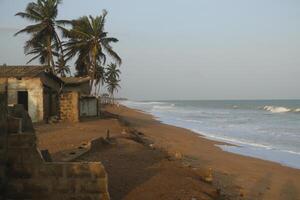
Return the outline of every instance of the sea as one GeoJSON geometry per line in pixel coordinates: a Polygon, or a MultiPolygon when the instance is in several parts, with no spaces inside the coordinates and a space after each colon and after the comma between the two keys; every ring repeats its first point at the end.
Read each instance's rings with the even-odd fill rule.
{"type": "Polygon", "coordinates": [[[300,169],[300,100],[205,100],[159,101],[132,101],[129,100],[120,102],[128,107],[133,108],[152,115],[163,123],[192,130],[192,131],[210,139],[227,143],[226,145],[216,145],[221,149],[229,152],[275,162],[291,167],[300,169]]]}

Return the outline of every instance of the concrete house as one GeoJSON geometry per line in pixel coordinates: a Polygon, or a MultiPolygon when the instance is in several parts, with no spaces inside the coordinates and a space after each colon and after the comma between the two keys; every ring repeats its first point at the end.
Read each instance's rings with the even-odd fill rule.
{"type": "Polygon", "coordinates": [[[4,84],[7,88],[8,94],[8,104],[22,104],[29,114],[33,122],[40,122],[47,121],[50,117],[59,115],[59,95],[62,89],[63,85],[63,81],[58,77],[51,73],[47,72],[45,66],[0,66],[0,84],[4,84]]]}

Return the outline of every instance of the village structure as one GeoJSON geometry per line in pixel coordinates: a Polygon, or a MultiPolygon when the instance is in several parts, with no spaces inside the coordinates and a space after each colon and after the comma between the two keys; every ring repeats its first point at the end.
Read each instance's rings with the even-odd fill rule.
{"type": "Polygon", "coordinates": [[[99,103],[98,98],[89,95],[90,91],[89,83],[90,79],[85,77],[80,77],[60,78],[47,71],[45,66],[4,66],[0,68],[0,176],[1,200],[4,194],[4,199],[99,199],[105,200],[110,199],[108,191],[107,176],[106,172],[103,166],[100,162],[52,162],[50,154],[46,151],[39,150],[37,146],[37,138],[33,127],[33,123],[55,123],[63,121],[77,122],[83,117],[92,117],[99,116],[99,103]]]}
{"type": "Polygon", "coordinates": [[[23,105],[24,108],[28,113],[34,123],[41,122],[68,121],[76,122],[80,120],[80,117],[91,117],[100,115],[99,108],[99,100],[94,96],[90,96],[90,77],[67,77],[61,78],[47,71],[45,66],[2,66],[0,69],[0,83],[6,85],[7,85],[8,99],[8,105],[13,105],[18,104],[23,105]]]}

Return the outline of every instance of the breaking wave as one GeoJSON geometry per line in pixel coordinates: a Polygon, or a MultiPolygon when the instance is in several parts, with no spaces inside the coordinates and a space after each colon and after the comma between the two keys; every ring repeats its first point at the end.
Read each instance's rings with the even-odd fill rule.
{"type": "Polygon", "coordinates": [[[274,106],[264,106],[263,109],[272,113],[279,113],[294,112],[300,112],[300,108],[292,109],[293,108],[282,107],[278,106],[280,107],[274,106]]]}

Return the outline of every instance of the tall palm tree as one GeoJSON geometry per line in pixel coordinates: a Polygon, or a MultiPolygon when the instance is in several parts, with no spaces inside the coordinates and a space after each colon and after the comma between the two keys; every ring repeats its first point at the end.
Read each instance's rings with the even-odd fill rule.
{"type": "Polygon", "coordinates": [[[37,50],[41,45],[41,44],[45,45],[47,52],[47,59],[44,60],[41,56],[35,56],[31,61],[35,59],[40,58],[41,64],[46,64],[54,70],[55,63],[53,57],[53,46],[56,50],[61,49],[61,54],[63,52],[60,40],[58,35],[56,31],[56,26],[58,22],[56,19],[58,12],[57,6],[62,2],[60,0],[37,0],[37,2],[32,2],[28,4],[24,12],[19,12],[15,15],[26,19],[35,23],[31,25],[27,26],[23,29],[17,32],[15,35],[22,33],[27,33],[31,35],[31,37],[26,43],[24,49],[26,54],[33,54],[34,51],[37,54],[42,54],[38,52],[31,49],[37,50]]]}
{"type": "Polygon", "coordinates": [[[120,80],[116,79],[111,79],[107,81],[107,90],[109,93],[112,99],[113,104],[114,102],[114,94],[117,90],[118,91],[119,88],[121,88],[119,84],[120,80]]]}
{"type": "Polygon", "coordinates": [[[111,80],[118,80],[120,77],[121,72],[118,68],[118,67],[116,63],[112,63],[108,65],[106,69],[106,78],[108,81],[111,80]]]}
{"type": "Polygon", "coordinates": [[[56,63],[56,67],[55,71],[57,75],[58,74],[62,77],[66,77],[67,74],[71,75],[69,74],[71,74],[70,67],[71,66],[67,65],[66,61],[63,56],[64,55],[59,55],[59,57],[56,63]]]}
{"type": "Polygon", "coordinates": [[[101,84],[102,86],[105,82],[105,68],[99,64],[98,64],[95,71],[95,78],[94,76],[95,80],[94,85],[95,95],[100,95],[101,89],[101,84]]]}
{"type": "Polygon", "coordinates": [[[45,64],[51,61],[52,59],[51,55],[52,56],[58,56],[58,53],[53,49],[54,47],[54,45],[51,45],[51,53],[49,53],[48,49],[46,45],[47,45],[46,43],[42,41],[43,42],[36,42],[28,51],[27,49],[26,55],[34,55],[27,63],[27,64],[31,62],[36,59],[39,59],[39,61],[41,64],[45,64]]]}
{"type": "Polygon", "coordinates": [[[112,63],[107,66],[105,75],[106,77],[107,89],[112,99],[112,100],[114,104],[114,94],[116,90],[117,92],[119,87],[120,89],[119,81],[120,83],[120,77],[121,71],[117,68],[117,64],[116,63],[112,63]]]}
{"type": "Polygon", "coordinates": [[[83,72],[84,72],[92,78],[91,87],[95,81],[95,75],[98,65],[105,64],[107,55],[111,57],[114,60],[121,64],[121,59],[119,55],[112,49],[111,43],[115,43],[119,40],[113,37],[108,37],[108,33],[105,30],[105,21],[107,13],[104,9],[102,15],[94,17],[90,16],[89,17],[85,16],[80,18],[76,20],[68,21],[64,21],[65,24],[71,25],[71,30],[63,29],[64,36],[70,40],[64,44],[65,48],[66,54],[65,53],[67,59],[73,58],[74,56],[78,55],[76,63],[76,68],[83,72]]]}

